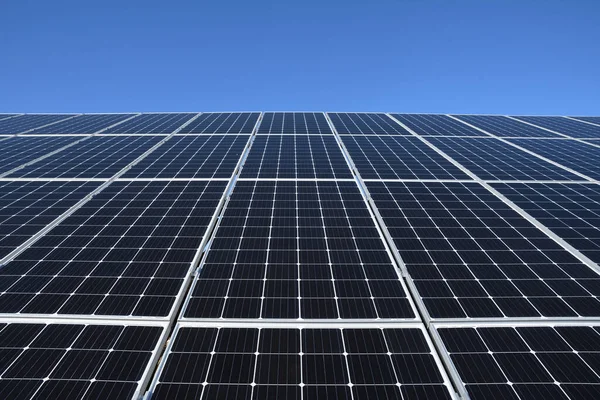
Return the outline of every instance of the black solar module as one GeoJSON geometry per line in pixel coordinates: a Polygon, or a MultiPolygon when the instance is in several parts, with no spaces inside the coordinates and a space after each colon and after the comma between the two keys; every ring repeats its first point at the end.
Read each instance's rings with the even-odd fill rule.
{"type": "Polygon", "coordinates": [[[258,129],[257,133],[262,134],[333,134],[323,113],[304,113],[280,112],[278,113],[265,113],[258,129]]]}
{"type": "Polygon", "coordinates": [[[563,166],[567,167],[579,173],[594,179],[600,179],[600,143],[595,145],[567,139],[563,140],[535,139],[508,139],[513,143],[518,145],[563,166]]]}
{"type": "Polygon", "coordinates": [[[81,115],[58,123],[43,127],[37,128],[28,133],[32,134],[90,134],[95,133],[134,116],[136,114],[91,114],[89,115],[81,115]]]}
{"type": "Polygon", "coordinates": [[[561,137],[547,130],[532,126],[510,118],[505,116],[462,115],[456,115],[455,117],[472,125],[482,129],[488,133],[500,137],[543,137],[556,138],[561,137]]]}
{"type": "Polygon", "coordinates": [[[600,138],[600,126],[593,125],[563,117],[549,117],[527,116],[518,116],[514,118],[560,133],[574,138],[600,138]]]}
{"type": "Polygon", "coordinates": [[[204,113],[181,130],[181,133],[230,134],[251,134],[258,120],[260,113],[204,113]]]}
{"type": "Polygon", "coordinates": [[[41,114],[35,115],[30,114],[26,115],[22,115],[14,118],[0,120],[0,134],[18,134],[49,124],[74,117],[74,114],[41,114]]]}
{"type": "Polygon", "coordinates": [[[416,137],[390,136],[363,136],[354,135],[341,137],[362,178],[367,179],[469,179],[466,174],[416,137]]]}
{"type": "Polygon", "coordinates": [[[33,161],[52,152],[77,141],[77,138],[69,137],[12,137],[2,141],[0,145],[0,175],[5,174],[9,171],[29,162],[33,161]]]}
{"type": "Polygon", "coordinates": [[[189,318],[269,318],[302,319],[375,318],[414,318],[407,296],[355,182],[276,182],[238,181],[228,204],[195,285],[185,316],[189,318]]]}
{"type": "Polygon", "coordinates": [[[164,113],[25,115],[0,114],[0,399],[192,399],[197,400],[428,399],[595,399],[600,397],[600,252],[600,125],[600,117],[525,117],[458,115],[292,112],[232,112],[224,113],[164,113]]]}
{"type": "Polygon", "coordinates": [[[162,368],[153,399],[195,399],[199,398],[254,399],[361,399],[396,398],[451,399],[450,391],[421,329],[402,328],[370,329],[302,329],[208,328],[180,327],[162,368]]]}
{"type": "Polygon", "coordinates": [[[352,178],[352,174],[334,136],[310,135],[260,135],[255,138],[241,174],[241,178],[324,178],[328,179],[335,178],[341,179],[346,178],[352,178]]]}
{"type": "Polygon", "coordinates": [[[193,117],[198,114],[192,113],[146,113],[125,121],[111,128],[106,129],[101,132],[103,134],[168,134],[172,133],[182,126],[193,117]]]}
{"type": "Polygon", "coordinates": [[[466,387],[471,399],[476,400],[499,399],[593,399],[600,397],[600,377],[598,373],[600,366],[599,352],[600,344],[600,329],[596,326],[562,326],[538,326],[455,328],[440,328],[438,331],[463,383],[466,387]]]}
{"type": "Polygon", "coordinates": [[[251,135],[212,135],[190,136],[175,136],[171,138],[150,155],[131,168],[124,176],[128,178],[230,178],[251,135]]]}
{"type": "Polygon", "coordinates": [[[45,178],[110,178],[160,141],[163,137],[157,136],[136,136],[132,137],[122,136],[101,137],[97,136],[82,141],[62,151],[10,174],[10,177],[45,178]]]}
{"type": "Polygon", "coordinates": [[[25,399],[131,399],[142,390],[140,382],[145,374],[152,356],[157,350],[158,344],[164,328],[156,326],[125,326],[120,324],[108,325],[84,325],[75,321],[69,324],[43,323],[9,323],[0,321],[0,352],[2,356],[0,364],[0,395],[2,399],[10,400],[25,399]]]}
{"type": "Polygon", "coordinates": [[[338,134],[365,134],[388,135],[410,135],[410,132],[405,129],[395,121],[384,114],[374,113],[328,113],[329,116],[338,134]]]}
{"type": "Polygon", "coordinates": [[[414,132],[421,135],[448,136],[487,136],[480,131],[458,121],[446,115],[409,114],[391,114],[391,116],[401,122],[414,132]]]}
{"type": "Polygon", "coordinates": [[[582,178],[560,167],[543,160],[518,148],[494,138],[427,138],[427,140],[480,178],[486,180],[582,180],[582,178]]]}

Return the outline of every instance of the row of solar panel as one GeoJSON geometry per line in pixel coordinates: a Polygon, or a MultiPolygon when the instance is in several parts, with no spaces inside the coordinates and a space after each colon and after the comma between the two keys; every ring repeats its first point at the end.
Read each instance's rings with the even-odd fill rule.
{"type": "MultiPolygon", "coordinates": [[[[405,327],[379,329],[333,328],[208,328],[187,326],[177,328],[150,390],[151,399],[359,399],[388,398],[429,399],[453,399],[453,390],[435,352],[422,329],[405,327]]],[[[143,394],[161,344],[164,327],[146,326],[19,323],[0,323],[0,349],[2,356],[0,367],[0,394],[3,399],[131,399],[143,394]]],[[[599,357],[600,329],[594,326],[524,326],[515,327],[439,327],[437,331],[471,399],[594,399],[600,395],[599,357]]]]}
{"type": "MultiPolygon", "coordinates": [[[[438,149],[483,180],[542,180],[579,181],[600,179],[600,144],[588,144],[568,139],[509,139],[483,138],[426,138],[399,136],[341,136],[343,143],[363,179],[470,179],[472,178],[440,154],[438,149]]],[[[206,135],[202,136],[174,136],[167,139],[157,136],[68,137],[63,136],[37,137],[12,137],[3,141],[0,150],[0,177],[25,178],[109,178],[161,143],[156,149],[124,174],[124,178],[227,178],[231,175],[251,137],[250,135],[206,135]]],[[[241,178],[352,178],[352,174],[334,136],[296,136],[271,135],[267,136],[255,136],[242,173],[241,178]]]]}
{"type": "MultiPolygon", "coordinates": [[[[521,117],[466,115],[391,114],[396,121],[384,114],[374,113],[328,113],[332,123],[339,134],[411,135],[410,130],[418,134],[440,136],[486,136],[490,134],[501,137],[545,137],[600,138],[600,117],[585,117],[577,119],[562,117],[521,117]]],[[[206,113],[202,114],[186,113],[110,114],[94,114],[82,115],[54,114],[0,115],[0,134],[168,134],[180,129],[180,133],[235,134],[251,134],[260,117],[260,113],[206,113]]],[[[264,113],[257,134],[332,134],[331,130],[324,113],[264,113]]]]}

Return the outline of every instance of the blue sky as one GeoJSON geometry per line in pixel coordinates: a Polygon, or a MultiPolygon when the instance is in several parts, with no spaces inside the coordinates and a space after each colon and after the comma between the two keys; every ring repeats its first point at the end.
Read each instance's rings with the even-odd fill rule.
{"type": "Polygon", "coordinates": [[[18,1],[4,3],[0,15],[0,112],[232,111],[243,110],[300,110],[542,114],[600,115],[600,22],[600,3],[596,0],[556,1],[419,1],[415,0],[379,1],[328,0],[278,1],[98,1],[18,1]]]}

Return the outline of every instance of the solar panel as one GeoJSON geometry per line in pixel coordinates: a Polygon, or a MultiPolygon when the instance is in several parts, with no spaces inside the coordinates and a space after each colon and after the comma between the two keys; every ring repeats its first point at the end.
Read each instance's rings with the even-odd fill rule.
{"type": "Polygon", "coordinates": [[[414,328],[356,329],[313,329],[280,328],[274,329],[180,327],[167,355],[152,397],[157,400],[179,398],[226,399],[367,399],[418,398],[439,400],[452,398],[443,374],[422,331],[414,328]]]}
{"type": "Polygon", "coordinates": [[[549,117],[527,116],[516,116],[517,119],[531,123],[541,127],[549,129],[569,136],[575,138],[600,138],[600,126],[596,126],[573,120],[563,117],[549,117]]]}
{"type": "Polygon", "coordinates": [[[338,134],[365,134],[388,135],[411,135],[411,133],[405,129],[385,114],[375,113],[327,113],[331,120],[338,134]]]}
{"type": "Polygon", "coordinates": [[[339,319],[415,318],[405,291],[355,182],[341,181],[238,181],[234,189],[201,270],[185,312],[185,318],[339,319]]]}
{"type": "Polygon", "coordinates": [[[600,125],[600,117],[571,117],[579,120],[584,121],[596,124],[596,125],[600,125]]]}
{"type": "Polygon", "coordinates": [[[136,114],[91,114],[89,115],[82,115],[48,126],[35,129],[28,133],[33,134],[92,134],[97,132],[119,122],[134,116],[136,114]]]}
{"type": "Polygon", "coordinates": [[[225,134],[251,134],[261,113],[204,113],[180,131],[180,133],[188,133],[225,134]]]}
{"type": "Polygon", "coordinates": [[[0,260],[45,227],[76,203],[94,190],[100,184],[96,182],[36,181],[0,181],[0,260]]]}
{"type": "Polygon", "coordinates": [[[2,141],[0,148],[0,174],[5,174],[11,170],[61,148],[78,140],[72,137],[12,137],[2,141]]]}
{"type": "Polygon", "coordinates": [[[480,131],[453,119],[446,115],[409,114],[391,114],[391,116],[403,123],[415,133],[423,135],[448,136],[486,136],[480,131]]]}
{"type": "Polygon", "coordinates": [[[204,135],[200,136],[173,136],[150,155],[146,157],[123,175],[128,178],[230,178],[250,137],[249,135],[204,135]]]}
{"type": "Polygon", "coordinates": [[[104,137],[96,136],[80,142],[58,153],[11,173],[9,177],[46,178],[110,178],[148,150],[162,139],[162,137],[148,136],[122,137],[118,136],[104,137]]]}
{"type": "Polygon", "coordinates": [[[573,140],[523,139],[507,139],[512,142],[535,153],[562,165],[594,179],[600,179],[600,163],[597,161],[600,160],[600,147],[597,147],[573,140]]]}
{"type": "Polygon", "coordinates": [[[146,113],[107,129],[102,132],[102,134],[168,134],[173,132],[184,124],[197,114],[195,113],[146,113]]]}
{"type": "Polygon", "coordinates": [[[14,114],[0,113],[0,121],[7,119],[12,118],[19,115],[20,114],[14,114]]]}
{"type": "Polygon", "coordinates": [[[65,119],[74,117],[74,114],[27,114],[15,118],[5,119],[0,122],[0,134],[18,134],[48,124],[57,122],[65,119]]]}
{"type": "Polygon", "coordinates": [[[262,135],[255,138],[241,174],[241,178],[353,178],[352,174],[336,140],[333,136],[311,135],[287,135],[262,135]]]}
{"type": "Polygon", "coordinates": [[[262,134],[331,134],[332,132],[323,113],[307,113],[279,112],[277,113],[269,112],[264,114],[257,133],[262,134]]]}
{"type": "Polygon", "coordinates": [[[559,136],[543,129],[528,125],[505,116],[466,115],[456,115],[456,117],[466,122],[482,129],[489,133],[499,137],[559,137],[559,136]]]}
{"type": "Polygon", "coordinates": [[[467,175],[416,137],[388,136],[342,136],[342,140],[362,178],[367,179],[470,179],[467,175]]]}
{"type": "MultiPolygon", "coordinates": [[[[574,247],[581,251],[595,262],[600,264],[600,186],[593,184],[528,183],[512,183],[510,184],[492,184],[495,188],[547,227],[574,247]]],[[[600,294],[591,287],[587,289],[600,294]]]]}
{"type": "Polygon", "coordinates": [[[6,265],[0,268],[0,313],[45,314],[70,314],[104,316],[154,316],[163,317],[169,315],[200,245],[207,227],[228,182],[176,181],[114,182],[6,265]]]}
{"type": "Polygon", "coordinates": [[[0,396],[4,399],[109,399],[122,400],[135,398],[140,393],[142,377],[146,377],[152,356],[158,351],[157,346],[165,328],[156,326],[124,326],[117,323],[108,325],[85,325],[74,321],[70,324],[45,323],[0,323],[0,351],[2,355],[0,366],[0,396]]]}
{"type": "Polygon", "coordinates": [[[499,140],[494,138],[433,138],[426,138],[431,143],[482,179],[489,180],[581,180],[582,178],[548,162],[499,140]]]}
{"type": "Polygon", "coordinates": [[[581,262],[478,183],[443,182],[368,182],[367,187],[387,226],[430,315],[434,318],[555,317],[599,316],[600,303],[584,284],[587,280],[598,281],[599,275],[581,262]]]}
{"type": "Polygon", "coordinates": [[[600,329],[596,326],[519,326],[515,327],[495,327],[439,328],[438,331],[463,382],[472,400],[503,399],[592,399],[600,397],[600,386],[598,349],[600,348],[600,329]]]}

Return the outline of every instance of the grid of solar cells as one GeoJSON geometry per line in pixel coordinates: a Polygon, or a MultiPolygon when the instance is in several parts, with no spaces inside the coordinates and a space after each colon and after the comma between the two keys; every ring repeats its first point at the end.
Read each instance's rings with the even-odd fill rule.
{"type": "Polygon", "coordinates": [[[89,115],[82,115],[48,126],[36,129],[27,133],[34,134],[90,134],[95,133],[118,122],[134,116],[134,114],[91,114],[89,115]]]}
{"type": "Polygon", "coordinates": [[[472,400],[505,399],[509,400],[530,399],[600,399],[600,329],[596,327],[574,326],[562,326],[548,327],[524,326],[514,327],[442,328],[438,329],[453,362],[472,400]]]}
{"type": "Polygon", "coordinates": [[[96,136],[80,142],[64,150],[12,173],[9,177],[47,178],[51,177],[60,178],[110,178],[160,141],[162,137],[150,136],[146,137],[138,136],[121,137],[117,136],[109,137],[96,136]]]}
{"type": "Polygon", "coordinates": [[[132,399],[135,393],[140,390],[140,382],[163,331],[162,327],[140,326],[20,323],[0,323],[0,351],[2,355],[0,366],[0,397],[5,400],[42,399],[80,400],[103,399],[119,400],[132,399]]]}
{"type": "Polygon", "coordinates": [[[0,313],[113,315],[154,316],[167,316],[171,310],[212,216],[225,188],[227,182],[174,181],[114,182],[13,260],[0,269],[0,313]]]}
{"type": "Polygon", "coordinates": [[[425,135],[450,136],[485,136],[485,134],[469,126],[459,122],[445,115],[410,114],[390,114],[396,119],[403,123],[414,132],[418,134],[425,135]]]}
{"type": "Polygon", "coordinates": [[[470,179],[467,175],[416,137],[386,136],[341,136],[344,144],[362,178],[368,179],[470,179]]]}
{"type": "Polygon", "coordinates": [[[389,230],[430,315],[435,318],[496,317],[568,317],[600,315],[600,302],[586,287],[600,283],[600,276],[581,262],[478,183],[435,183],[368,182],[367,186],[389,230]]]}
{"type": "Polygon", "coordinates": [[[71,137],[12,137],[2,141],[0,148],[0,174],[5,173],[15,168],[76,141],[78,139],[71,137]]]}
{"type": "Polygon", "coordinates": [[[271,113],[264,113],[263,118],[259,127],[257,133],[263,134],[331,134],[332,132],[323,113],[304,113],[284,112],[271,113]]]}
{"type": "Polygon", "coordinates": [[[452,398],[421,329],[294,329],[212,328],[181,327],[167,358],[152,398],[157,400],[166,399],[303,399],[424,399],[439,400],[452,398]]]}
{"type": "Polygon", "coordinates": [[[167,134],[172,133],[194,116],[198,114],[195,113],[146,113],[148,114],[143,114],[103,131],[102,134],[113,134],[117,133],[124,134],[167,134]]]}
{"type": "Polygon", "coordinates": [[[353,176],[334,136],[308,135],[265,135],[256,136],[243,168],[241,177],[246,178],[352,178],[353,176]]]}
{"type": "Polygon", "coordinates": [[[174,136],[161,146],[149,156],[142,160],[122,176],[128,178],[230,178],[233,173],[238,162],[250,137],[249,135],[206,135],[202,136],[174,136]]]}
{"type": "MultiPolygon", "coordinates": [[[[593,184],[578,184],[513,183],[509,184],[493,184],[494,187],[560,237],[579,250],[595,262],[600,264],[600,186],[593,184]]],[[[596,295],[600,295],[600,291],[591,287],[587,288],[596,295]]]]}
{"type": "Polygon", "coordinates": [[[400,125],[386,115],[377,113],[328,113],[329,116],[336,130],[340,134],[365,134],[398,135],[412,135],[406,130],[400,125]]]}
{"type": "Polygon", "coordinates": [[[195,133],[218,134],[225,134],[229,133],[236,134],[251,134],[261,113],[204,113],[180,131],[180,133],[195,133]]]}
{"type": "Polygon", "coordinates": [[[584,121],[600,125],[600,117],[572,117],[578,120],[584,121]]]}
{"type": "Polygon", "coordinates": [[[581,180],[582,178],[548,162],[497,139],[491,138],[427,138],[427,140],[463,166],[475,174],[480,178],[486,180],[581,180]]]}
{"type": "Polygon", "coordinates": [[[0,185],[0,259],[22,244],[67,210],[97,187],[100,183],[94,182],[76,182],[54,181],[50,182],[34,181],[2,181],[0,185]]]}
{"type": "Polygon", "coordinates": [[[188,318],[298,319],[415,318],[403,287],[355,182],[351,181],[238,181],[228,203],[198,278],[184,315],[188,318]]]}
{"type": "Polygon", "coordinates": [[[48,124],[62,120],[73,116],[74,115],[62,114],[39,114],[37,115],[23,115],[18,117],[0,121],[0,134],[17,134],[48,124]]]}
{"type": "Polygon", "coordinates": [[[14,117],[18,115],[19,114],[9,114],[1,113],[0,116],[0,120],[2,120],[14,117]]]}
{"type": "Polygon", "coordinates": [[[455,115],[460,119],[468,123],[478,127],[498,137],[558,137],[557,135],[545,130],[516,121],[505,116],[465,115],[455,115]]]}
{"type": "Polygon", "coordinates": [[[600,126],[596,126],[558,116],[552,117],[526,116],[517,116],[515,118],[567,135],[576,138],[600,138],[600,126]]]}
{"type": "Polygon", "coordinates": [[[512,142],[535,153],[562,165],[594,179],[600,179],[600,148],[577,141],[566,139],[562,140],[526,139],[507,139],[512,142]]]}

